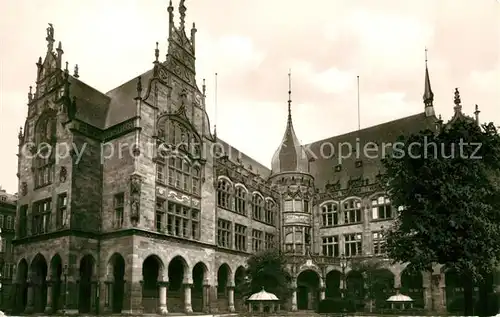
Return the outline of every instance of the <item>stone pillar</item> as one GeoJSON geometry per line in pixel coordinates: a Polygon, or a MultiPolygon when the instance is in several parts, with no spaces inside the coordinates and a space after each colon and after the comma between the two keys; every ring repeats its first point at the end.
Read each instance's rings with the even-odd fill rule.
{"type": "Polygon", "coordinates": [[[158,282],[159,290],[159,305],[158,310],[159,314],[164,315],[168,314],[167,301],[167,296],[168,282],[162,281],[163,282],[158,282]]]}
{"type": "Polygon", "coordinates": [[[321,301],[325,299],[326,295],[325,293],[326,289],[325,287],[321,287],[320,290],[320,299],[319,297],[320,301],[321,301]]]}
{"type": "Polygon", "coordinates": [[[228,288],[227,286],[228,292],[228,307],[230,313],[235,312],[234,292],[235,287],[233,286],[229,286],[228,288]]]}
{"type": "Polygon", "coordinates": [[[210,312],[210,285],[205,284],[203,287],[202,300],[203,312],[208,313],[210,312]]]}
{"type": "Polygon", "coordinates": [[[209,295],[210,303],[209,301],[210,309],[210,313],[218,313],[219,309],[218,308],[217,287],[215,286],[210,286],[209,289],[209,295]]]}
{"type": "Polygon", "coordinates": [[[49,280],[46,281],[47,289],[46,297],[47,296],[45,311],[43,311],[47,314],[51,314],[53,311],[53,285],[54,285],[53,281],[49,279],[49,280]]]}
{"type": "Polygon", "coordinates": [[[112,312],[113,302],[113,281],[108,279],[109,280],[105,281],[105,289],[104,308],[104,313],[110,313],[112,312]]]}
{"type": "Polygon", "coordinates": [[[295,286],[292,290],[291,303],[291,310],[295,312],[295,311],[299,310],[297,308],[297,289],[295,286]]]}
{"type": "Polygon", "coordinates": [[[192,307],[191,292],[193,284],[190,283],[186,283],[183,285],[184,289],[184,309],[186,313],[192,313],[193,311],[192,307]]]}
{"type": "Polygon", "coordinates": [[[444,298],[444,274],[432,274],[431,277],[431,291],[432,295],[433,310],[436,312],[443,312],[446,310],[444,298]]]}
{"type": "Polygon", "coordinates": [[[34,311],[34,283],[30,280],[28,281],[27,282],[27,300],[26,307],[24,313],[27,314],[32,314],[34,311]]]}

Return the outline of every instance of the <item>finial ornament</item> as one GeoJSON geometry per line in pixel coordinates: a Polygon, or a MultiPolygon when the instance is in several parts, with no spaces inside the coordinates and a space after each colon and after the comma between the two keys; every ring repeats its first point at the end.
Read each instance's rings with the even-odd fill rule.
{"type": "Polygon", "coordinates": [[[180,25],[181,29],[184,29],[185,25],[185,15],[186,9],[185,4],[185,0],[180,0],[179,6],[180,20],[180,25]]]}
{"type": "Polygon", "coordinates": [[[458,89],[459,88],[455,88],[454,97],[454,102],[456,106],[460,106],[461,102],[460,95],[460,93],[458,89]]]}
{"type": "Polygon", "coordinates": [[[291,69],[289,69],[288,78],[289,76],[289,81],[288,100],[288,120],[291,124],[291,102],[292,104],[291,95],[291,69]]]}
{"type": "Polygon", "coordinates": [[[50,23],[48,23],[49,27],[47,29],[47,36],[46,40],[49,42],[54,42],[54,29],[52,24],[50,23]]]}
{"type": "Polygon", "coordinates": [[[79,78],[79,68],[77,63],[74,68],[74,72],[73,76],[76,78],[79,78]]]}
{"type": "Polygon", "coordinates": [[[427,56],[428,50],[426,46],[425,51],[425,63],[427,64],[428,59],[427,56]]]}
{"type": "Polygon", "coordinates": [[[136,85],[137,93],[137,97],[141,98],[142,88],[142,80],[140,75],[138,78],[137,87],[136,85]]]}
{"type": "Polygon", "coordinates": [[[159,50],[158,46],[159,44],[160,43],[156,42],[155,55],[155,61],[158,62],[159,56],[159,50]]]}
{"type": "Polygon", "coordinates": [[[68,68],[69,66],[69,64],[66,60],[65,66],[66,65],[65,70],[66,74],[69,70],[68,68]]]}

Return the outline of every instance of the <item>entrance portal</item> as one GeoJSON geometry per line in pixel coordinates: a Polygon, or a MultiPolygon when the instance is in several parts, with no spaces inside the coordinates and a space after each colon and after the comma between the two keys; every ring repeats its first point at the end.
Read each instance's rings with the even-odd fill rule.
{"type": "Polygon", "coordinates": [[[318,306],[319,301],[319,297],[320,277],[315,271],[307,270],[300,273],[297,279],[297,306],[298,310],[316,310],[318,306]]]}

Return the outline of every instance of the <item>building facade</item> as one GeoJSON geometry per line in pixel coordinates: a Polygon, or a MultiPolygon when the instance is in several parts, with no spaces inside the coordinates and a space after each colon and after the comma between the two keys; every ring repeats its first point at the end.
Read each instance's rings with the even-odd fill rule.
{"type": "Polygon", "coordinates": [[[17,195],[8,194],[0,185],[0,237],[1,241],[0,252],[0,274],[1,272],[0,281],[1,285],[0,292],[0,310],[5,310],[9,305],[8,296],[12,290],[12,286],[13,272],[15,264],[15,260],[13,256],[13,241],[15,237],[15,223],[17,199],[17,195]]]}
{"type": "MultiPolygon", "coordinates": [[[[351,259],[371,257],[384,258],[384,243],[379,232],[389,225],[397,212],[377,183],[381,170],[380,159],[352,155],[341,160],[334,155],[323,155],[330,145],[394,141],[400,134],[415,132],[441,124],[434,112],[429,77],[426,69],[423,113],[306,145],[300,144],[293,128],[290,99],[287,128],[269,169],[220,139],[211,128],[205,105],[205,83],[199,86],[195,78],[196,27],[188,29],[185,23],[186,8],[181,0],[178,8],[181,24],[174,25],[174,7],[169,5],[169,45],[166,59],[161,59],[158,47],[154,52],[154,65],[151,70],[104,94],[81,81],[76,66],[72,76],[62,57],[64,52],[61,43],[55,48],[54,28],[50,24],[47,33],[48,48],[45,57],[38,60],[35,86],[28,91],[28,117],[19,135],[19,192],[16,223],[14,288],[11,293],[13,311],[28,313],[64,311],[68,313],[145,313],[237,311],[244,309],[242,296],[235,290],[244,278],[244,268],[249,255],[264,249],[278,247],[289,255],[294,291],[288,310],[312,309],[320,299],[336,296],[344,286],[342,274],[347,274],[346,285],[362,285],[348,282],[363,279],[348,266],[343,273],[339,260],[342,254],[351,259]]],[[[404,266],[386,266],[393,287],[414,296],[421,305],[429,308],[442,309],[446,303],[445,274],[437,269],[433,276],[405,274],[404,266]]],[[[457,116],[462,116],[459,99],[455,107],[457,116]]]]}

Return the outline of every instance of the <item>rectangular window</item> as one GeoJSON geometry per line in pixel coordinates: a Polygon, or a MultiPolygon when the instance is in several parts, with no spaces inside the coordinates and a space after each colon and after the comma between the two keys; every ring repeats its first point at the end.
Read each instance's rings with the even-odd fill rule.
{"type": "Polygon", "coordinates": [[[372,200],[372,219],[375,220],[391,219],[393,218],[392,207],[389,199],[385,197],[382,196],[377,199],[372,200]]]}
{"type": "Polygon", "coordinates": [[[322,252],[324,256],[337,257],[339,256],[339,240],[338,236],[330,236],[328,237],[323,237],[322,240],[322,252]]]}
{"type": "Polygon", "coordinates": [[[339,224],[338,205],[339,204],[333,203],[328,203],[322,207],[322,226],[325,227],[334,226],[339,224]]]}
{"type": "Polygon", "coordinates": [[[200,214],[198,209],[192,208],[179,204],[169,201],[167,209],[167,218],[166,233],[170,235],[182,238],[199,240],[200,222],[200,214]]]}
{"type": "Polygon", "coordinates": [[[12,220],[12,216],[7,216],[6,221],[6,229],[9,230],[13,229],[12,220]]]}
{"type": "Polygon", "coordinates": [[[262,250],[263,248],[263,232],[258,230],[254,230],[256,229],[252,230],[252,251],[254,252],[258,252],[262,250]]]}
{"type": "Polygon", "coordinates": [[[39,201],[33,203],[32,232],[33,235],[41,234],[49,232],[50,230],[51,215],[52,203],[51,199],[47,199],[39,201]]]}
{"type": "Polygon", "coordinates": [[[384,237],[382,232],[373,232],[372,235],[373,250],[373,254],[378,255],[385,254],[386,252],[385,238],[384,237]]]}
{"type": "Polygon", "coordinates": [[[356,200],[351,200],[344,202],[343,206],[344,222],[345,224],[349,224],[358,223],[362,221],[361,202],[356,200]]]}
{"type": "Polygon", "coordinates": [[[348,256],[354,256],[361,255],[362,253],[362,234],[360,233],[355,233],[353,234],[348,234],[344,235],[345,241],[345,255],[348,256]]]}
{"type": "Polygon", "coordinates": [[[57,200],[56,229],[60,229],[66,226],[67,222],[67,193],[61,193],[63,194],[59,194],[57,200]]]}
{"type": "Polygon", "coordinates": [[[124,219],[124,202],[125,198],[124,197],[124,193],[119,193],[114,195],[113,210],[114,210],[113,219],[113,227],[116,228],[121,228],[123,227],[124,219]]]}
{"type": "Polygon", "coordinates": [[[165,231],[165,222],[166,200],[159,198],[156,199],[155,214],[155,227],[156,231],[161,232],[165,231]]]}
{"type": "Polygon", "coordinates": [[[286,200],[284,203],[284,211],[287,212],[293,211],[293,200],[286,200]]]}
{"type": "Polygon", "coordinates": [[[265,249],[267,250],[271,249],[275,247],[275,235],[270,233],[265,232],[265,249]]]}
{"type": "Polygon", "coordinates": [[[217,243],[219,247],[227,248],[231,248],[231,222],[226,220],[222,219],[219,218],[217,224],[217,243]]]}
{"type": "Polygon", "coordinates": [[[161,183],[165,183],[166,179],[166,169],[164,164],[162,163],[157,163],[156,166],[157,175],[156,180],[161,183]]]}
{"type": "Polygon", "coordinates": [[[28,220],[27,215],[28,205],[22,205],[24,206],[20,206],[19,223],[18,234],[19,238],[23,238],[26,237],[27,233],[27,224],[28,220]]]}
{"type": "Polygon", "coordinates": [[[235,224],[235,249],[239,251],[246,251],[247,247],[247,227],[239,224],[235,224]]]}

